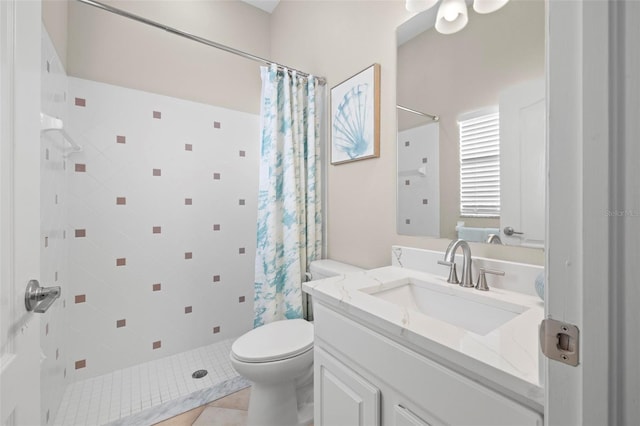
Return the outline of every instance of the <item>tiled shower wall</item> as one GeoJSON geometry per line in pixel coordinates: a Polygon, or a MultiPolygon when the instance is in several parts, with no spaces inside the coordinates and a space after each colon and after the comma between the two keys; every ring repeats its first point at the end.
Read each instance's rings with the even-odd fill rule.
{"type": "Polygon", "coordinates": [[[70,278],[67,309],[69,318],[68,355],[72,379],[80,380],[237,336],[251,328],[253,313],[253,280],[257,199],[259,117],[254,115],[75,78],[69,78],[69,131],[83,146],[83,151],[72,156],[69,165],[69,256],[70,278]]]}
{"type": "MultiPolygon", "coordinates": [[[[68,356],[65,345],[69,294],[68,251],[69,234],[65,229],[68,221],[67,202],[67,174],[65,169],[71,159],[64,156],[69,147],[59,131],[41,132],[41,244],[40,255],[41,261],[40,286],[61,286],[62,296],[43,314],[33,314],[41,316],[41,347],[43,356],[41,367],[41,424],[45,425],[53,422],[68,380],[68,356]]],[[[44,27],[42,32],[41,69],[41,97],[42,111],[47,114],[67,121],[67,76],[44,27]]]]}

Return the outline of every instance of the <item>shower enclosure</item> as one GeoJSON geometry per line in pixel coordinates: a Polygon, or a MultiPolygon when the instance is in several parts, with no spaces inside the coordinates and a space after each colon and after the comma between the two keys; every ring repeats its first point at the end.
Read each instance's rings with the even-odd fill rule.
{"type": "MultiPolygon", "coordinates": [[[[226,52],[210,49],[221,45],[94,2],[81,0],[68,3],[67,68],[59,55],[60,48],[47,31],[47,16],[42,29],[41,228],[41,282],[61,287],[62,295],[42,316],[41,425],[152,424],[246,387],[248,383],[231,368],[228,357],[232,340],[250,329],[253,323],[253,282],[257,205],[260,76],[258,66],[228,53],[243,53],[227,47],[226,52]],[[143,25],[159,26],[170,33],[143,25]]],[[[178,1],[158,3],[165,19],[181,9],[178,1]]],[[[237,7],[235,14],[255,13],[248,5],[209,5],[210,8],[237,7]]],[[[151,10],[141,2],[131,2],[128,7],[151,10]]],[[[257,29],[252,42],[268,38],[257,29]]],[[[184,23],[199,19],[185,16],[184,23]]]]}

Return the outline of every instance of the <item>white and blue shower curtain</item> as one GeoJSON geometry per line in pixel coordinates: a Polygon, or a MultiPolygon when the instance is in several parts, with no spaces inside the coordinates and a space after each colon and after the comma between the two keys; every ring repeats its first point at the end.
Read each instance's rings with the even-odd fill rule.
{"type": "Polygon", "coordinates": [[[254,327],[274,321],[302,317],[302,292],[301,285],[310,262],[321,257],[322,239],[321,190],[320,185],[319,89],[316,79],[298,77],[295,72],[280,70],[275,66],[261,68],[262,84],[261,109],[261,148],[258,205],[257,244],[255,271],[254,327]]]}

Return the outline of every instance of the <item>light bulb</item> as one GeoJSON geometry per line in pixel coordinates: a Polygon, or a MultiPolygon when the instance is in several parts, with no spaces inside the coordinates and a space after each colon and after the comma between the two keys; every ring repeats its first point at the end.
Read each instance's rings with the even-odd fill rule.
{"type": "Polygon", "coordinates": [[[451,22],[455,21],[459,14],[456,10],[450,9],[449,9],[445,11],[443,16],[446,21],[451,22]]]}
{"type": "Polygon", "coordinates": [[[435,5],[439,0],[406,0],[405,5],[406,10],[410,12],[415,13],[421,12],[429,9],[435,5]]]}
{"type": "Polygon", "coordinates": [[[474,0],[473,9],[478,13],[482,14],[486,14],[494,12],[503,7],[510,0],[474,0]]]}
{"type": "Polygon", "coordinates": [[[439,8],[437,14],[435,26],[435,29],[442,34],[452,34],[459,31],[466,26],[468,19],[468,14],[465,0],[443,0],[439,8]]]}

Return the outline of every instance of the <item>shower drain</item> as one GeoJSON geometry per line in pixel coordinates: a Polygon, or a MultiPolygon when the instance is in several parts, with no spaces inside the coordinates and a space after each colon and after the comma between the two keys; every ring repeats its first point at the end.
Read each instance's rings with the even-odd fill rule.
{"type": "Polygon", "coordinates": [[[202,378],[208,374],[207,370],[201,369],[203,370],[199,370],[195,371],[192,375],[192,378],[197,379],[198,379],[202,378]]]}

